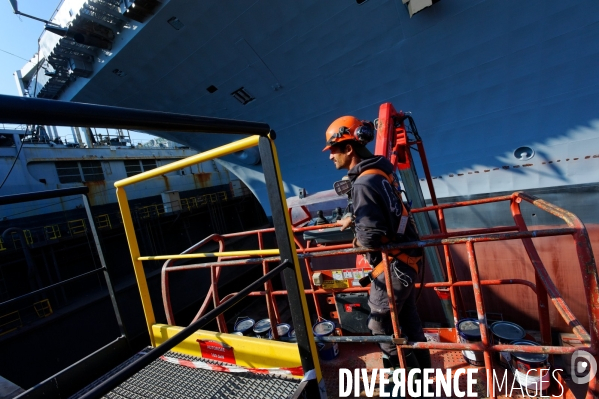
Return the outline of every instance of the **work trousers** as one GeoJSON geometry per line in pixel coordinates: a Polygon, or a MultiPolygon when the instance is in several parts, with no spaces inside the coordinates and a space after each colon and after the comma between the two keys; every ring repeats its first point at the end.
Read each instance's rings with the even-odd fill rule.
{"type": "MultiPolygon", "coordinates": [[[[423,331],[421,321],[417,312],[415,298],[414,285],[417,275],[414,269],[402,262],[395,260],[391,265],[392,286],[394,291],[395,303],[402,335],[412,342],[427,342],[423,331]]],[[[369,303],[371,310],[368,322],[368,327],[373,335],[393,335],[393,330],[384,273],[381,273],[371,284],[369,303]]],[[[379,345],[383,353],[391,359],[397,359],[397,346],[392,343],[380,343],[379,345]]],[[[430,367],[430,356],[428,350],[418,350],[414,352],[421,363],[420,367],[430,367]]]]}

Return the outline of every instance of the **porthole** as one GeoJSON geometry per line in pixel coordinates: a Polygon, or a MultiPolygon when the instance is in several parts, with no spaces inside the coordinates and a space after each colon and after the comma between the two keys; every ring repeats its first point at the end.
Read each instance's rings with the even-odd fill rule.
{"type": "Polygon", "coordinates": [[[521,161],[525,161],[530,159],[534,157],[535,153],[533,149],[527,146],[523,146],[516,149],[513,154],[516,159],[521,161]]]}

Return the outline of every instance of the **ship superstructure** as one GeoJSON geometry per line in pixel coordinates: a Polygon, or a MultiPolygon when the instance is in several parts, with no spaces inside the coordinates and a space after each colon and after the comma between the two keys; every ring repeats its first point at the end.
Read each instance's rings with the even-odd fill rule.
{"type": "MultiPolygon", "coordinates": [[[[132,141],[129,131],[110,131],[106,129],[82,128],[72,128],[72,137],[60,136],[56,127],[30,125],[0,130],[0,173],[2,177],[0,195],[14,195],[48,190],[87,186],[90,191],[89,195],[91,207],[116,204],[116,197],[112,185],[114,181],[152,169],[196,153],[187,147],[162,139],[148,139],[144,143],[132,141]]],[[[162,193],[194,191],[211,188],[229,191],[231,180],[226,170],[212,162],[155,180],[136,191],[134,198],[160,197],[162,193]]],[[[24,210],[22,206],[4,207],[1,215],[6,220],[71,210],[81,206],[78,201],[33,206],[33,210],[24,210]]],[[[165,203],[173,201],[165,197],[165,203]]]]}

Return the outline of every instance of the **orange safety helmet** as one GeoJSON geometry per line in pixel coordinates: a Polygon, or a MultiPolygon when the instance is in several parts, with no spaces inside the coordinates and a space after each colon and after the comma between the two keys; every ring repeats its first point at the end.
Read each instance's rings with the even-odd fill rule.
{"type": "Polygon", "coordinates": [[[353,140],[362,145],[365,145],[374,139],[374,126],[371,122],[365,121],[361,121],[355,117],[351,116],[344,116],[335,120],[328,128],[325,135],[326,137],[326,146],[323,151],[329,150],[332,145],[349,140],[353,140]]]}

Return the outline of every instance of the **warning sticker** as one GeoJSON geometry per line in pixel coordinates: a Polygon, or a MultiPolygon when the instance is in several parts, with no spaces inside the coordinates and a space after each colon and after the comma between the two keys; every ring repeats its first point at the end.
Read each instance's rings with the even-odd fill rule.
{"type": "Polygon", "coordinates": [[[233,364],[236,364],[233,347],[221,342],[208,340],[202,340],[198,339],[197,342],[199,343],[201,352],[201,357],[233,364]]]}
{"type": "Polygon", "coordinates": [[[353,278],[358,280],[364,277],[364,273],[363,269],[354,269],[352,275],[353,273],[353,278]]]}
{"type": "Polygon", "coordinates": [[[331,272],[334,280],[342,280],[344,279],[343,272],[342,270],[332,270],[331,272]]]}
{"type": "Polygon", "coordinates": [[[323,290],[324,289],[336,289],[349,288],[349,285],[348,280],[325,280],[322,285],[323,290]]]}
{"type": "Polygon", "coordinates": [[[347,269],[343,270],[343,276],[345,279],[349,279],[353,278],[352,270],[350,269],[347,269]]]}

